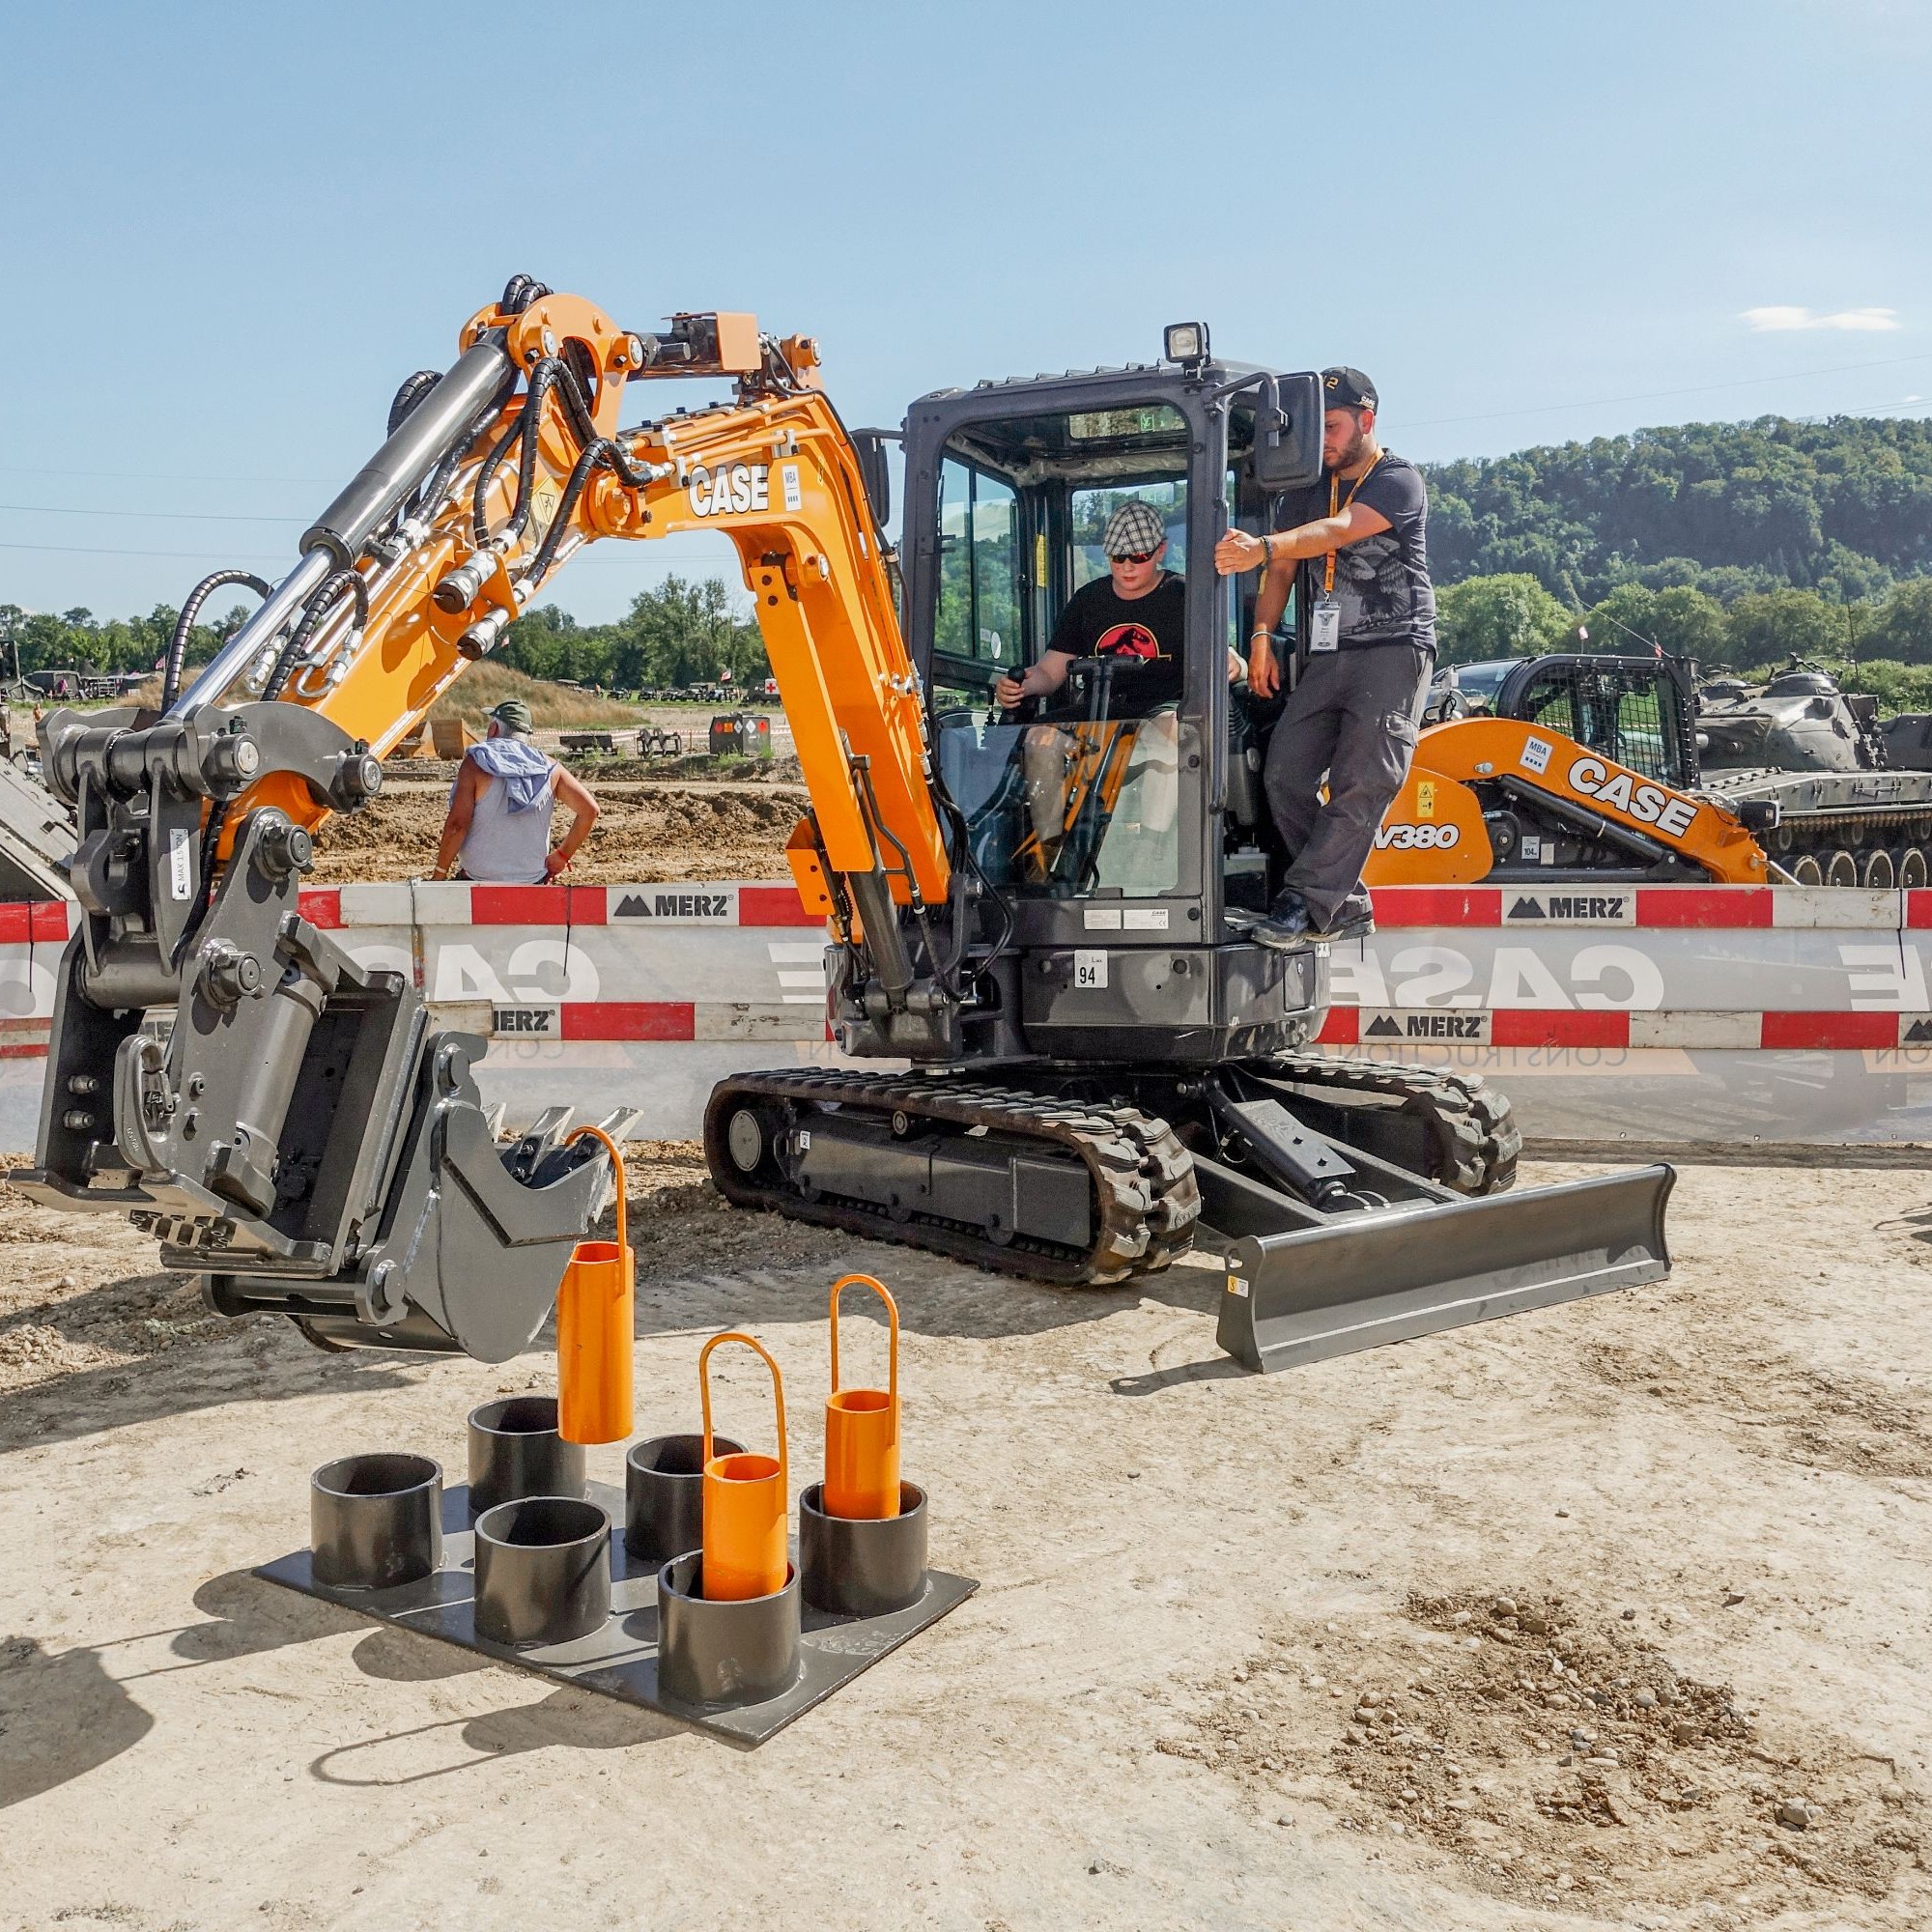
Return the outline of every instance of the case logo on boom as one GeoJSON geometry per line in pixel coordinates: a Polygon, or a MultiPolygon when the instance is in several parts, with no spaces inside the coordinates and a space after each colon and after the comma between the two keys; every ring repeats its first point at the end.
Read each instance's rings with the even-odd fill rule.
{"type": "Polygon", "coordinates": [[[694,515],[701,517],[767,510],[769,503],[769,475],[766,464],[721,466],[715,472],[700,463],[692,467],[687,487],[694,515]]]}
{"type": "Polygon", "coordinates": [[[1570,789],[1621,811],[1671,837],[1683,837],[1696,820],[1699,809],[1692,801],[1679,797],[1594,755],[1574,760],[1566,776],[1570,789]]]}

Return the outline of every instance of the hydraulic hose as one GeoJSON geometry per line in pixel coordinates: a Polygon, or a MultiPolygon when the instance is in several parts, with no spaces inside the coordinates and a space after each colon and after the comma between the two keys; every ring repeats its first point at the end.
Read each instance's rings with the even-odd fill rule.
{"type": "MultiPolygon", "coordinates": [[[[527,523],[537,454],[537,435],[543,403],[554,392],[558,396],[582,449],[549,531],[561,532],[591,472],[598,467],[611,467],[629,488],[642,488],[652,480],[650,468],[636,465],[618,441],[599,437],[589,406],[577,376],[562,359],[551,356],[532,366],[526,401],[517,418],[490,451],[479,469],[472,494],[472,538],[479,551],[495,540],[519,535],[527,523]],[[492,533],[487,521],[488,493],[514,439],[520,445],[516,502],[501,529],[492,533]]],[[[539,578],[555,553],[548,534],[532,569],[539,578]]]]}
{"type": "Polygon", "coordinates": [[[262,692],[262,701],[270,702],[279,697],[288,680],[326,616],[347,590],[356,604],[353,631],[358,633],[366,626],[368,614],[367,587],[361,574],[352,567],[335,572],[311,597],[300,619],[277,658],[262,692]]]}
{"type": "Polygon", "coordinates": [[[540,584],[553,563],[575,510],[592,472],[609,462],[615,445],[603,439],[596,439],[583,448],[570,473],[547,530],[530,565],[529,580],[532,585],[540,584]]]}
{"type": "Polygon", "coordinates": [[[212,573],[201,581],[188,595],[178,617],[164,664],[160,709],[165,712],[172,706],[179,693],[186,647],[199,611],[212,592],[225,585],[234,584],[244,586],[265,600],[270,595],[270,586],[255,574],[230,567],[212,573]]]}

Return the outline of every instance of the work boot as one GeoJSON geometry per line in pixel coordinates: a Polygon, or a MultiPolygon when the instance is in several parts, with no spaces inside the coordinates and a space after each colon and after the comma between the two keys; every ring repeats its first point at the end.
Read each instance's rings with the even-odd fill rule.
{"type": "Polygon", "coordinates": [[[1294,950],[1313,944],[1317,936],[1313,930],[1313,918],[1302,896],[1292,888],[1284,888],[1272,903],[1267,916],[1253,924],[1250,936],[1258,943],[1275,950],[1286,951],[1294,950]]]}
{"type": "Polygon", "coordinates": [[[1335,943],[1365,939],[1376,930],[1372,905],[1365,895],[1357,894],[1336,908],[1320,936],[1323,940],[1335,943]]]}

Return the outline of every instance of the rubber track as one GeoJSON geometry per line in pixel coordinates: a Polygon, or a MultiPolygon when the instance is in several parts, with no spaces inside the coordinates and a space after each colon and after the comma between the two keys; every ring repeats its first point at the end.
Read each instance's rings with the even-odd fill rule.
{"type": "Polygon", "coordinates": [[[736,1075],[717,1088],[707,1108],[704,1140],[713,1181],[734,1206],[769,1209],[864,1236],[926,1248],[1004,1273],[1066,1285],[1109,1285],[1162,1268],[1189,1247],[1202,1204],[1191,1158],[1166,1122],[1130,1107],[1093,1106],[994,1085],[824,1071],[777,1072],[736,1075]],[[738,1104],[750,1099],[893,1114],[1035,1141],[1081,1158],[1093,1179],[1099,1225],[1086,1253],[1021,1237],[1001,1245],[969,1225],[918,1214],[901,1221],[867,1203],[823,1197],[810,1202],[787,1186],[753,1182],[739,1172],[724,1146],[725,1122],[738,1104]]]}
{"type": "Polygon", "coordinates": [[[1399,1067],[1373,1061],[1285,1052],[1255,1064],[1256,1071],[1308,1088],[1327,1087],[1401,1099],[1404,1111],[1422,1119],[1437,1157],[1432,1179],[1455,1191],[1472,1196],[1501,1192],[1513,1184],[1522,1143],[1507,1096],[1489,1088],[1482,1078],[1422,1068],[1399,1067]]]}

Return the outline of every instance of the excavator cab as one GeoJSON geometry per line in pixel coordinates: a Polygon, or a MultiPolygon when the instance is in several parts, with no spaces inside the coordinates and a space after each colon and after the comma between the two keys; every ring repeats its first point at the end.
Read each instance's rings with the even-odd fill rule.
{"type": "Polygon", "coordinates": [[[1518,662],[1501,679],[1492,706],[1494,715],[1544,726],[1646,777],[1683,790],[1695,786],[1699,773],[1693,722],[1695,704],[1690,664],[1676,657],[1559,654],[1518,662]]]}
{"type": "Polygon", "coordinates": [[[1274,954],[1248,940],[1248,925],[1268,898],[1271,835],[1259,789],[1260,757],[1243,684],[1230,682],[1254,585],[1214,574],[1211,548],[1231,518],[1258,528],[1266,501],[1255,456],[1262,424],[1266,483],[1278,490],[1320,474],[1321,409],[1313,374],[1288,375],[1202,358],[940,390],[914,403],[905,421],[904,616],[909,650],[931,694],[934,766],[966,829],[966,851],[980,891],[998,905],[981,928],[1012,930],[967,1028],[995,1037],[1000,1053],[1213,1064],[1230,1053],[1303,1045],[1325,1004],[1325,954],[1274,954]],[[1165,568],[1183,580],[1185,616],[1178,696],[1151,705],[1134,695],[1136,666],[1104,657],[1076,659],[1046,721],[995,703],[994,684],[1038,661],[1069,598],[1109,568],[1099,544],[1109,516],[1129,499],[1151,507],[1166,529],[1165,568]]]}
{"type": "Polygon", "coordinates": [[[1216,1337],[1246,1366],[1270,1369],[1646,1279],[1663,1272],[1664,1168],[1507,1196],[1520,1142],[1502,1098],[1459,1072],[1339,1059],[1314,1049],[1328,1005],[1328,947],[1272,952],[1250,936],[1284,862],[1261,799],[1256,721],[1230,671],[1254,585],[1214,573],[1211,550],[1231,522],[1261,528],[1274,495],[1319,476],[1321,414],[1318,379],[1173,353],[1159,363],[941,390],[914,402],[906,417],[901,622],[908,654],[927,697],[927,754],[952,872],[945,910],[916,898],[898,867],[893,901],[848,871],[849,914],[832,893],[829,1012],[838,1045],[853,1060],[909,1059],[910,1075],[836,1067],[746,1073],[720,1083],[706,1112],[707,1161],[725,1198],[1054,1282],[1098,1285],[1158,1270],[1210,1230],[1227,1258],[1216,1337]],[[1077,659],[1047,719],[1002,708],[994,687],[1039,659],[1070,596],[1107,568],[1099,544],[1109,515],[1130,497],[1155,510],[1185,591],[1178,696],[1153,704],[1107,659],[1077,659]]]}

